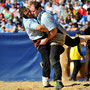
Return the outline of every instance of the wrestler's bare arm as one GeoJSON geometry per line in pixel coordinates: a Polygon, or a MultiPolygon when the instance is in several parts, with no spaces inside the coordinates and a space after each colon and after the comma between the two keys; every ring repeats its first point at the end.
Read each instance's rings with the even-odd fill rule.
{"type": "Polygon", "coordinates": [[[78,36],[80,37],[80,42],[84,42],[90,40],[90,35],[82,35],[78,36]]]}
{"type": "Polygon", "coordinates": [[[43,32],[47,32],[49,30],[43,25],[38,25],[36,28],[36,30],[43,31],[43,32]]]}

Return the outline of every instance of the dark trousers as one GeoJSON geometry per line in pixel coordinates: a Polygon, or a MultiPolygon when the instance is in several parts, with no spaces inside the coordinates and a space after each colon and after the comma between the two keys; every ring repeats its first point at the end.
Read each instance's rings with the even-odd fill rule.
{"type": "Polygon", "coordinates": [[[50,62],[49,58],[50,52],[50,45],[48,44],[44,45],[39,46],[39,49],[38,49],[41,55],[43,64],[43,76],[46,77],[50,78],[50,62]]]}
{"type": "Polygon", "coordinates": [[[54,45],[50,46],[48,43],[45,45],[41,45],[38,50],[39,50],[40,53],[42,58],[43,64],[43,76],[46,77],[50,78],[50,73],[51,69],[50,68],[50,63],[53,67],[55,72],[55,77],[56,75],[57,80],[61,80],[62,72],[60,63],[59,59],[60,61],[60,55],[64,50],[64,48],[62,46],[58,45],[54,45]]]}
{"type": "Polygon", "coordinates": [[[85,72],[85,78],[88,79],[89,79],[90,75],[89,76],[90,66],[90,48],[86,47],[86,59],[85,72]]]}
{"type": "Polygon", "coordinates": [[[74,67],[73,72],[71,77],[72,79],[76,79],[77,74],[81,67],[81,63],[80,60],[72,60],[73,64],[74,62],[74,67]]]}

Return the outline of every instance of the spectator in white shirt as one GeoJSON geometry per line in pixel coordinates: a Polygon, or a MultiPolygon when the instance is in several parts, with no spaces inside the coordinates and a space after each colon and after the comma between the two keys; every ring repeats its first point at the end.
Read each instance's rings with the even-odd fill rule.
{"type": "Polygon", "coordinates": [[[15,10],[14,6],[15,8],[14,4],[12,4],[10,10],[9,8],[10,13],[13,13],[15,10]]]}

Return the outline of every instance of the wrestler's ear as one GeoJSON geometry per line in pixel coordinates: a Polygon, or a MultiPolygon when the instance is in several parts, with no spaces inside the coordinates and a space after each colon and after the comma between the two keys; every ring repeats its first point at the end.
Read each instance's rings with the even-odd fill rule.
{"type": "Polygon", "coordinates": [[[41,7],[39,7],[38,10],[41,11],[41,7]]]}

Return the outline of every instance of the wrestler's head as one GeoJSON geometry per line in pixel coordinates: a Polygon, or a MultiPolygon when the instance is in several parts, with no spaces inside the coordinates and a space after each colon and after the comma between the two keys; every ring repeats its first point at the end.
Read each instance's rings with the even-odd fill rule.
{"type": "Polygon", "coordinates": [[[27,8],[25,7],[21,7],[19,10],[20,16],[26,18],[32,18],[34,16],[30,13],[32,12],[27,8]]]}
{"type": "Polygon", "coordinates": [[[30,7],[30,9],[32,13],[34,16],[35,17],[37,17],[39,14],[41,10],[41,4],[38,2],[37,1],[33,1],[30,7]]]}

